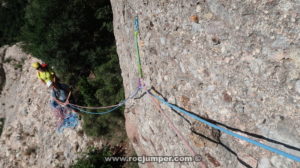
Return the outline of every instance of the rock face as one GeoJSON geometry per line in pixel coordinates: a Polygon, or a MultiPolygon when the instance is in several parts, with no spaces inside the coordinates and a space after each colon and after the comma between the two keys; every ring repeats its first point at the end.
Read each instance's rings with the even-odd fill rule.
{"type": "Polygon", "coordinates": [[[54,114],[49,106],[50,96],[49,91],[45,85],[37,79],[35,70],[31,67],[31,63],[37,60],[26,54],[16,45],[11,47],[5,46],[0,49],[0,72],[2,67],[5,73],[0,74],[0,79],[6,79],[4,87],[0,96],[0,118],[5,118],[4,128],[0,138],[0,168],[20,168],[63,167],[67,167],[79,156],[78,152],[85,151],[88,145],[100,146],[101,143],[88,138],[84,135],[80,126],[74,130],[66,128],[62,134],[56,133],[56,122],[54,114]]]}
{"type": "MultiPolygon", "coordinates": [[[[145,84],[148,88],[152,86],[170,102],[205,118],[217,121],[221,125],[232,128],[236,132],[245,136],[295,155],[300,156],[300,40],[300,1],[262,0],[227,1],[223,0],[193,0],[189,1],[175,0],[162,0],[158,1],[142,0],[127,0],[121,1],[111,0],[114,17],[114,30],[126,94],[129,95],[137,86],[138,73],[135,62],[135,54],[133,30],[133,21],[135,16],[139,16],[140,26],[139,44],[145,84]]],[[[199,123],[188,117],[179,115],[163,105],[164,110],[173,122],[187,139],[192,147],[200,154],[208,167],[256,167],[260,168],[275,167],[300,167],[300,164],[225,134],[199,123]]],[[[156,109],[147,94],[127,106],[126,117],[126,126],[128,134],[138,155],[155,156],[184,156],[191,155],[176,134],[168,127],[168,123],[156,109]]],[[[169,162],[160,164],[151,162],[147,164],[140,164],[141,167],[196,167],[195,163],[187,163],[169,162]]]]}

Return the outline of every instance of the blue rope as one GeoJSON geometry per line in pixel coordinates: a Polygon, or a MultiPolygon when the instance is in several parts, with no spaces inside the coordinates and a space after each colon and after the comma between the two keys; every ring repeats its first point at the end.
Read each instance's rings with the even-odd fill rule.
{"type": "Polygon", "coordinates": [[[111,109],[104,112],[95,112],[87,111],[72,105],[70,105],[71,107],[80,111],[84,113],[90,114],[101,115],[102,115],[112,112],[117,109],[124,105],[127,101],[135,96],[141,88],[142,87],[138,87],[134,93],[126,99],[122,101],[115,107],[111,109]]]}
{"type": "Polygon", "coordinates": [[[71,105],[71,107],[80,111],[84,113],[90,114],[101,115],[102,115],[112,112],[122,106],[123,105],[119,105],[111,109],[104,112],[95,112],[87,111],[77,107],[71,105]]]}
{"type": "Polygon", "coordinates": [[[134,30],[135,32],[139,32],[139,25],[138,16],[135,16],[134,21],[134,30]]]}
{"type": "Polygon", "coordinates": [[[288,158],[298,162],[300,162],[300,157],[284,152],[280,150],[266,145],[258,142],[254,140],[248,138],[234,133],[226,129],[213,124],[193,114],[178,107],[169,103],[163,99],[157,96],[152,94],[153,93],[147,92],[151,95],[157,99],[164,104],[177,111],[179,111],[195,119],[212,127],[230,135],[237,138],[241,139],[250,143],[258,146],[265,149],[270,151],[288,158]]]}
{"type": "Polygon", "coordinates": [[[78,124],[78,115],[74,113],[69,114],[65,119],[64,119],[62,124],[57,128],[57,131],[60,133],[62,133],[65,128],[75,128],[78,124]]]}

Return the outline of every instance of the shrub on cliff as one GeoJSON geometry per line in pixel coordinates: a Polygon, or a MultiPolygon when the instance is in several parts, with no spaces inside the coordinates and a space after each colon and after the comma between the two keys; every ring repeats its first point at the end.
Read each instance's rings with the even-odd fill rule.
{"type": "Polygon", "coordinates": [[[105,157],[119,157],[124,155],[124,150],[116,150],[116,148],[112,148],[109,146],[103,146],[102,149],[92,148],[86,153],[84,153],[82,157],[76,161],[77,162],[70,166],[70,168],[122,168],[125,162],[109,162],[105,160],[105,157]]]}

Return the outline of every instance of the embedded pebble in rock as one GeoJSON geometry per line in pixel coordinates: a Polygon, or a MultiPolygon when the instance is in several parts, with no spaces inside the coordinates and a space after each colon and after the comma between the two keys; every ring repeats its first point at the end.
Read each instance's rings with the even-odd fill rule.
{"type": "Polygon", "coordinates": [[[297,80],[295,84],[295,91],[300,94],[300,80],[297,80]]]}
{"type": "Polygon", "coordinates": [[[263,158],[259,161],[258,166],[257,168],[271,168],[270,162],[267,158],[263,158]]]}
{"type": "Polygon", "coordinates": [[[296,167],[294,163],[293,165],[293,162],[289,160],[287,160],[284,158],[280,156],[273,156],[271,159],[271,163],[272,167],[277,168],[287,168],[296,167]]]}
{"type": "MultiPolygon", "coordinates": [[[[139,17],[140,32],[139,39],[144,45],[140,46],[141,60],[147,88],[152,87],[173,103],[200,116],[216,121],[223,125],[235,129],[238,133],[289,153],[300,156],[300,150],[292,150],[299,147],[300,123],[299,107],[300,81],[300,27],[299,2],[294,1],[264,0],[266,1],[248,0],[243,1],[199,0],[186,1],[178,0],[162,0],[158,1],[144,0],[129,0],[125,1],[111,0],[114,17],[114,31],[126,95],[130,94],[137,85],[135,81],[138,74],[135,63],[135,53],[133,33],[133,25],[134,15],[139,17]],[[293,147],[289,148],[273,142],[278,141],[293,147]],[[267,137],[269,141],[256,137],[267,137]],[[238,131],[252,133],[246,135],[238,131]],[[154,27],[149,26],[151,22],[154,27]]],[[[161,106],[197,153],[201,155],[208,168],[218,165],[223,168],[242,167],[252,166],[261,168],[266,167],[300,167],[300,163],[281,157],[276,154],[220,132],[220,140],[214,139],[213,131],[202,124],[198,124],[197,132],[191,130],[195,120],[187,116],[178,114],[163,105],[161,106]],[[203,136],[208,136],[212,142],[208,143],[203,136]]],[[[148,96],[146,95],[134,101],[134,104],[127,104],[126,123],[131,126],[127,131],[138,155],[174,156],[191,155],[180,138],[169,128],[168,123],[155,108],[148,96]]],[[[151,163],[153,167],[163,168],[168,167],[199,167],[194,163],[151,163]]],[[[142,168],[151,166],[140,164],[142,168]]]]}

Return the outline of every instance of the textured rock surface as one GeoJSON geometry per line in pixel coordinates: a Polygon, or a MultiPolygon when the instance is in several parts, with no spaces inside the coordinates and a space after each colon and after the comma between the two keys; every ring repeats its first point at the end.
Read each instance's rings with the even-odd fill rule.
{"type": "MultiPolygon", "coordinates": [[[[114,29],[123,77],[127,95],[137,87],[137,79],[138,75],[135,63],[135,54],[133,34],[133,22],[134,16],[138,15],[140,22],[140,36],[139,40],[143,70],[145,75],[145,82],[147,86],[152,86],[171,102],[204,117],[217,121],[225,125],[242,131],[260,135],[258,139],[249,134],[243,135],[293,154],[300,156],[300,83],[300,1],[272,0],[193,0],[189,1],[175,0],[162,0],[158,1],[142,0],[127,0],[121,1],[111,0],[114,14],[114,29]],[[292,150],[282,145],[269,142],[272,140],[288,144],[299,149],[292,150]]],[[[163,107],[174,123],[189,141],[209,167],[245,167],[245,163],[252,167],[264,168],[269,167],[300,167],[300,164],[255,146],[222,133],[216,137],[213,130],[203,125],[195,123],[191,118],[183,118],[167,108],[163,107]],[[210,142],[198,134],[208,137],[215,142],[210,142]]],[[[159,155],[190,155],[178,137],[169,129],[168,124],[154,107],[147,94],[130,105],[126,114],[126,128],[138,155],[154,156],[159,155]]],[[[194,163],[171,163],[158,163],[141,164],[140,167],[195,167],[194,163]]]]}
{"type": "Polygon", "coordinates": [[[49,102],[50,98],[47,87],[37,79],[35,70],[30,67],[31,63],[35,61],[30,55],[26,55],[17,45],[10,47],[7,46],[0,49],[0,71],[2,66],[5,72],[6,79],[4,87],[0,97],[0,118],[5,118],[4,129],[0,138],[0,168],[22,168],[61,167],[66,167],[78,157],[78,152],[85,151],[88,145],[92,145],[99,146],[101,143],[88,138],[82,133],[80,125],[76,130],[69,129],[65,129],[63,134],[56,133],[56,124],[55,117],[49,106],[49,102]]]}

